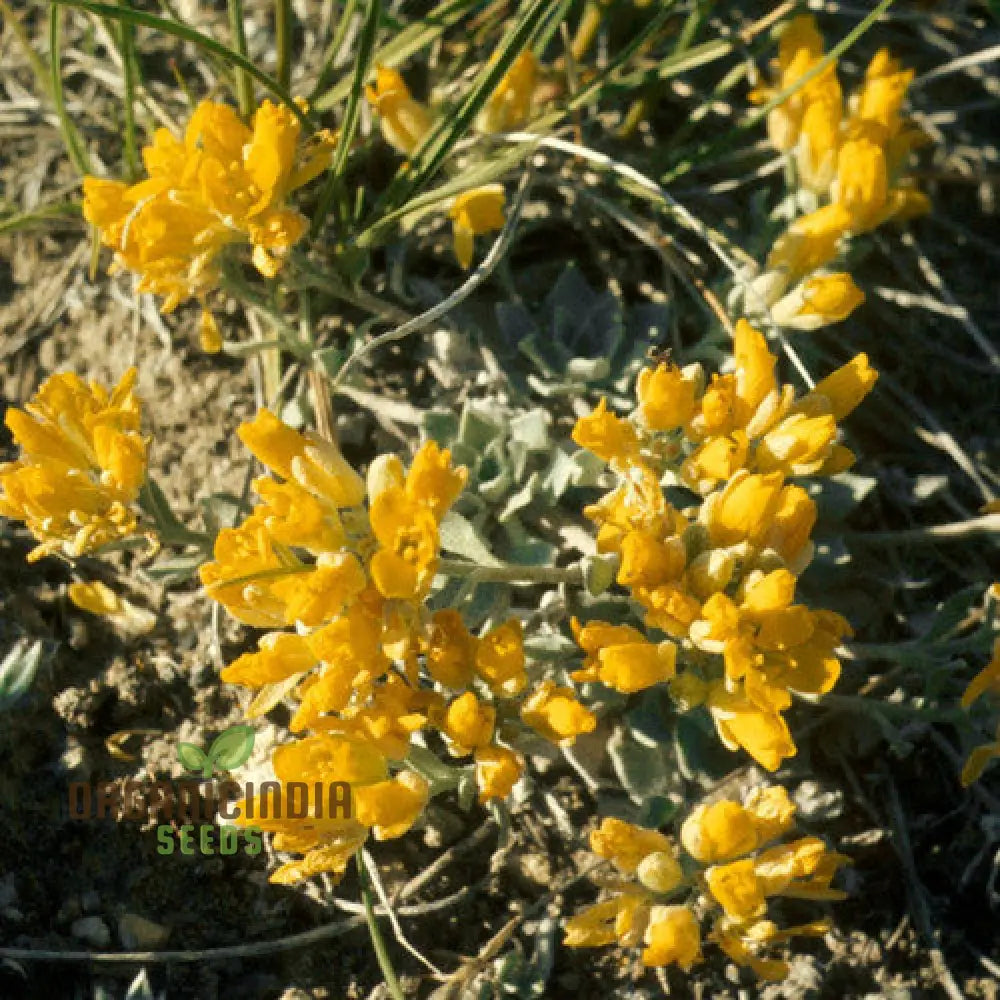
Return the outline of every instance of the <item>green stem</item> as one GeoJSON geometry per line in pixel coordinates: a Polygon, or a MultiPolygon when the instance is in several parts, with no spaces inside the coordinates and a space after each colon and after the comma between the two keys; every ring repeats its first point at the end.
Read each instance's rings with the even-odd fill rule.
{"type": "MultiPolygon", "coordinates": [[[[119,25],[121,33],[121,51],[123,66],[125,132],[124,137],[124,151],[127,174],[130,180],[134,181],[139,175],[139,159],[136,132],[135,109],[135,87],[137,70],[134,27],[124,19],[119,25]]],[[[119,0],[121,8],[129,9],[129,0],[119,0]]]]}
{"type": "Polygon", "coordinates": [[[356,13],[359,0],[347,0],[339,16],[330,42],[325,53],[321,70],[313,91],[313,101],[327,86],[334,74],[334,62],[342,47],[348,31],[356,13]]]}
{"type": "Polygon", "coordinates": [[[51,5],[49,13],[50,83],[52,100],[54,105],[67,151],[78,172],[83,176],[91,173],[89,160],[78,133],[66,110],[61,72],[61,30],[62,12],[57,6],[51,5]]]}
{"type": "Polygon", "coordinates": [[[530,585],[535,584],[556,584],[567,583],[579,586],[584,585],[584,576],[582,568],[578,563],[566,567],[534,566],[520,564],[492,566],[445,558],[438,561],[437,572],[442,575],[461,578],[466,577],[474,577],[479,583],[502,583],[530,585]]]}
{"type": "Polygon", "coordinates": [[[929,543],[964,540],[982,534],[1000,534],[1000,514],[989,514],[963,521],[894,531],[876,532],[848,532],[843,537],[848,541],[856,541],[873,545],[894,545],[916,543],[929,543]]]}
{"type": "Polygon", "coordinates": [[[289,0],[275,0],[277,71],[277,79],[280,85],[287,90],[290,88],[291,62],[292,8],[289,0]]]}
{"type": "MultiPolygon", "coordinates": [[[[242,0],[228,0],[228,12],[232,44],[234,48],[244,59],[248,59],[248,52],[244,26],[243,5],[242,0]]],[[[249,120],[254,108],[253,82],[249,74],[243,69],[235,66],[237,96],[240,112],[244,119],[249,120]]]]}
{"type": "Polygon", "coordinates": [[[373,947],[388,991],[393,1000],[406,1000],[385,943],[378,926],[373,903],[370,881],[363,855],[359,852],[355,855],[360,885],[360,892],[365,911],[366,920],[373,947]]]}
{"type": "Polygon", "coordinates": [[[26,31],[19,18],[6,0],[0,0],[0,12],[3,16],[4,23],[11,28],[38,83],[47,96],[51,97],[52,93],[51,83],[48,72],[43,61],[36,52],[26,31]]]}

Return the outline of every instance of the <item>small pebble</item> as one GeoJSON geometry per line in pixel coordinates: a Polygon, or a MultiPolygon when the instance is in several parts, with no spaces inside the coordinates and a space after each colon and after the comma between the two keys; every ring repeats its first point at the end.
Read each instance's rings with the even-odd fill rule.
{"type": "Polygon", "coordinates": [[[103,919],[97,916],[81,917],[73,922],[70,929],[72,936],[96,948],[106,948],[111,942],[111,932],[103,919]]]}
{"type": "Polygon", "coordinates": [[[170,933],[170,928],[156,923],[136,914],[126,913],[118,920],[118,932],[123,947],[132,950],[154,950],[162,946],[166,941],[170,933]]]}

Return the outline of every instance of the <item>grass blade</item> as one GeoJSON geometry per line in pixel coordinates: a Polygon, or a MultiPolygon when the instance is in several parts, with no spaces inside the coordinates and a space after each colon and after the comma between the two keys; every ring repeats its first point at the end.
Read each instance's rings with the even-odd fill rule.
{"type": "Polygon", "coordinates": [[[352,77],[351,89],[340,130],[335,154],[312,221],[312,233],[318,232],[337,196],[342,176],[358,125],[364,85],[371,68],[382,8],[381,0],[369,0],[368,9],[359,44],[352,77]]]}
{"type": "MultiPolygon", "coordinates": [[[[418,21],[398,33],[396,37],[375,52],[373,60],[376,64],[396,68],[412,55],[429,45],[465,16],[487,5],[481,0],[447,0],[418,21]]],[[[329,110],[347,98],[352,82],[348,79],[342,81],[315,99],[315,107],[321,111],[329,110]]]]}
{"type": "Polygon", "coordinates": [[[246,57],[210,37],[183,24],[131,9],[124,10],[116,6],[90,0],[52,0],[53,7],[66,6],[92,13],[102,17],[128,21],[132,25],[147,27],[186,41],[211,54],[221,58],[236,69],[241,69],[288,107],[308,132],[315,131],[312,121],[295,103],[291,94],[275,80],[256,66],[246,57]]]}
{"type": "Polygon", "coordinates": [[[381,199],[377,211],[403,203],[431,179],[455,145],[465,134],[518,55],[529,45],[540,27],[559,4],[560,0],[535,0],[499,45],[495,56],[478,75],[465,99],[454,113],[441,117],[401,169],[381,199]]]}
{"type": "Polygon", "coordinates": [[[895,0],[881,0],[874,10],[869,14],[836,45],[814,66],[791,86],[780,92],[764,105],[749,112],[740,123],[717,139],[680,153],[685,157],[659,179],[666,184],[689,172],[697,164],[710,162],[716,154],[730,149],[743,132],[766,119],[767,115],[821,73],[867,32],[870,28],[892,4],[895,0]]]}
{"type": "MultiPolygon", "coordinates": [[[[232,42],[235,49],[243,59],[247,60],[248,53],[245,32],[242,0],[227,0],[228,13],[232,42]]],[[[245,70],[239,66],[235,67],[237,98],[240,112],[245,121],[250,118],[255,104],[252,80],[245,70]]]]}
{"type": "Polygon", "coordinates": [[[50,84],[51,95],[68,154],[78,172],[83,176],[91,173],[89,158],[81,137],[66,110],[61,69],[61,28],[62,12],[54,3],[49,12],[50,84]]]}

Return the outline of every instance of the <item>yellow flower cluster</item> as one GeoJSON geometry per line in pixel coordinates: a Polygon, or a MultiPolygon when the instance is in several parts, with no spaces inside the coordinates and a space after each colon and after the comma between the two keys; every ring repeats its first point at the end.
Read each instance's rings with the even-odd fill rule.
{"type": "Polygon", "coordinates": [[[870,391],[877,376],[862,353],[799,398],[775,376],[776,359],[762,335],[742,319],[735,328],[735,370],[706,380],[699,365],[681,369],[667,363],[641,371],[637,384],[638,407],[631,420],[610,414],[605,401],[575,425],[573,440],[611,464],[619,485],[584,513],[598,525],[597,551],[618,554],[617,580],[641,607],[646,627],[664,634],[659,640],[631,626],[594,622],[573,628],[587,659],[573,677],[579,682],[597,682],[630,693],[664,681],[682,708],[706,704],[726,747],[743,748],[770,771],[797,751],[781,713],[791,704],[791,692],[822,693],[831,690],[841,670],[834,650],[851,629],[841,616],[795,603],[796,577],[811,559],[815,504],[803,487],[789,481],[790,477],[831,474],[849,467],[855,456],[838,441],[838,424],[870,391]],[[702,497],[700,505],[679,511],[665,498],[664,486],[683,486],[702,497]]]}
{"type": "MultiPolygon", "coordinates": [[[[835,258],[842,238],[872,230],[886,220],[910,218],[930,210],[928,198],[904,174],[909,155],[923,136],[900,112],[914,71],[904,70],[885,48],[873,57],[859,91],[845,102],[834,64],[825,67],[768,114],[768,131],[773,144],[792,158],[801,190],[809,193],[817,209],[796,220],[772,247],[764,273],[755,283],[756,292],[772,310],[773,321],[793,329],[809,329],[845,318],[864,298],[846,273],[813,275],[835,258]]],[[[794,18],[782,33],[774,83],[754,89],[750,99],[763,104],[812,73],[824,57],[822,38],[811,14],[794,18]]]]}
{"type": "MultiPolygon", "coordinates": [[[[309,228],[307,218],[287,204],[288,195],[317,176],[328,166],[335,141],[326,131],[301,144],[301,125],[288,108],[265,100],[257,109],[249,128],[229,105],[205,100],[196,107],[181,140],[162,127],[141,154],[149,177],[135,184],[92,177],[83,178],[83,216],[100,231],[102,243],[115,251],[115,265],[140,275],[139,290],[164,296],[163,311],[168,312],[192,296],[204,305],[206,296],[219,285],[219,253],[232,244],[250,244],[255,269],[268,278],[277,275],[287,254],[309,228]]],[[[210,313],[204,309],[202,331],[206,349],[219,349],[218,332],[210,313]]]]}
{"type": "Polygon", "coordinates": [[[24,409],[8,408],[4,420],[22,454],[16,461],[0,464],[0,515],[23,521],[39,544],[28,555],[29,562],[58,552],[71,560],[138,532],[134,505],[146,475],[147,441],[140,432],[141,404],[134,391],[137,371],[132,367],[111,392],[95,382],[86,383],[73,373],[56,374],[47,379],[24,409]]]}
{"type": "MultiPolygon", "coordinates": [[[[972,679],[961,699],[962,706],[967,709],[977,700],[985,694],[1000,698],[1000,637],[994,643],[991,661],[972,679]]],[[[979,779],[987,766],[994,758],[1000,757],[1000,722],[998,722],[995,739],[974,749],[964,765],[961,776],[962,785],[966,787],[979,779]]]]}
{"type": "MultiPolygon", "coordinates": [[[[412,96],[400,72],[380,65],[376,70],[375,85],[366,87],[366,97],[378,114],[384,139],[395,149],[406,156],[412,154],[432,128],[433,120],[430,110],[412,96]]],[[[473,262],[476,236],[502,229],[504,222],[504,189],[502,184],[487,184],[461,193],[452,200],[448,213],[453,229],[453,249],[460,266],[467,270],[473,262]]],[[[480,131],[486,133],[516,130],[529,120],[535,91],[538,65],[534,54],[527,49],[516,58],[485,105],[477,124],[480,131]]]]}
{"type": "Polygon", "coordinates": [[[249,713],[260,714],[293,690],[300,701],[289,726],[294,733],[310,729],[313,734],[276,752],[273,765],[280,781],[346,781],[352,784],[355,813],[350,824],[295,820],[275,821],[276,846],[307,853],[304,859],[277,870],[275,880],[294,880],[324,869],[341,873],[357,836],[398,837],[412,825],[428,800],[428,782],[405,764],[413,735],[422,730],[439,730],[454,757],[471,757],[481,801],[505,797],[522,774],[521,758],[508,744],[521,724],[560,744],[594,728],[596,718],[578,703],[571,690],[546,681],[529,689],[520,622],[506,621],[476,638],[453,608],[432,611],[425,606],[438,567],[441,521],[460,493],[468,476],[433,442],[424,443],[407,471],[396,456],[379,456],[363,481],[332,443],[312,433],[301,434],[264,409],[238,430],[242,441],[271,472],[252,484],[261,501],[240,525],[219,532],[212,561],[200,569],[207,593],[246,624],[271,629],[259,642],[258,651],[242,655],[222,671],[223,680],[261,690],[249,713]]]}
{"type": "Polygon", "coordinates": [[[794,936],[824,934],[830,926],[824,921],[782,929],[767,917],[768,900],[780,896],[803,899],[838,900],[846,895],[830,886],[835,873],[849,859],[828,849],[820,839],[811,836],[774,844],[793,827],[795,807],[782,787],[754,789],[743,804],[726,799],[696,808],[681,825],[680,840],[684,852],[666,835],[613,818],[605,818],[589,838],[592,852],[611,862],[619,877],[613,895],[567,920],[565,944],[572,947],[592,947],[616,943],[628,947],[644,946],[640,958],[647,968],[675,964],[686,971],[702,960],[701,917],[711,914],[712,926],[706,940],[717,945],[736,964],[750,967],[761,979],[780,980],[788,974],[787,962],[760,954],[794,936]]]}

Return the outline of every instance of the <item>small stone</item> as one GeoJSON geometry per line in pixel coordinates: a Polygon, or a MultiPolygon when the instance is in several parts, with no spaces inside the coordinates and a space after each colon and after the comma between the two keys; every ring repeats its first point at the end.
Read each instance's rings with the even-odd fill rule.
{"type": "Polygon", "coordinates": [[[95,916],[81,917],[73,922],[70,929],[72,936],[96,948],[106,948],[111,942],[111,932],[102,918],[95,916]]]}
{"type": "Polygon", "coordinates": [[[126,913],[118,920],[118,934],[124,948],[136,950],[154,950],[162,946],[170,935],[170,928],[156,923],[136,914],[126,913]]]}
{"type": "Polygon", "coordinates": [[[799,818],[808,823],[828,822],[841,817],[844,807],[844,797],[839,788],[825,789],[817,780],[806,780],[799,785],[794,794],[794,798],[799,818]]]}
{"type": "Polygon", "coordinates": [[[81,895],[81,904],[84,912],[93,912],[99,909],[100,905],[100,894],[95,890],[88,890],[81,895]]]}

